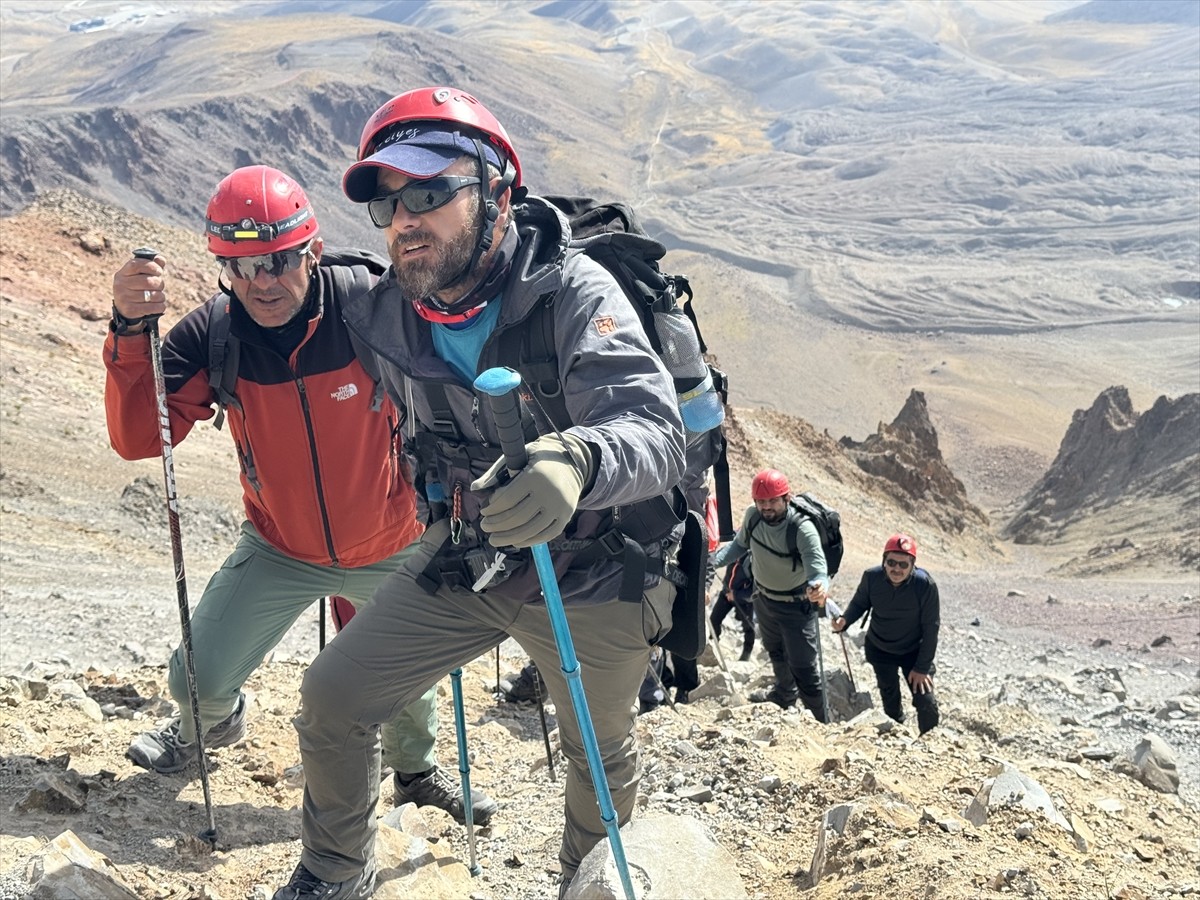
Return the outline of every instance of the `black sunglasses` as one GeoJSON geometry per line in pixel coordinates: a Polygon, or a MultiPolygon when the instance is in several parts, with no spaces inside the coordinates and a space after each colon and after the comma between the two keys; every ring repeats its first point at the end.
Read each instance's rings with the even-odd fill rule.
{"type": "Polygon", "coordinates": [[[301,247],[262,255],[230,257],[217,257],[217,262],[228,277],[248,280],[252,280],[260,270],[276,278],[299,267],[303,258],[310,253],[311,241],[301,247]]]}
{"type": "Polygon", "coordinates": [[[398,205],[402,203],[407,212],[418,215],[430,212],[448,204],[462,188],[482,183],[480,178],[472,176],[447,176],[443,175],[419,181],[412,182],[397,191],[370,200],[367,204],[368,211],[375,228],[387,228],[391,223],[398,205]]]}
{"type": "Polygon", "coordinates": [[[912,563],[910,560],[903,560],[892,558],[885,558],[884,563],[889,568],[894,568],[902,570],[906,570],[911,567],[912,563]]]}

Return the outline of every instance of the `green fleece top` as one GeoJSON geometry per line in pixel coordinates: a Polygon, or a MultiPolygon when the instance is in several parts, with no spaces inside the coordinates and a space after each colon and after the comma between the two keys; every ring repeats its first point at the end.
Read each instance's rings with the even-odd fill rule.
{"type": "Polygon", "coordinates": [[[763,520],[755,506],[751,505],[745,512],[742,523],[733,541],[720,548],[709,560],[716,569],[727,565],[750,552],[756,585],[766,596],[787,599],[802,598],[806,583],[820,581],[827,590],[829,584],[824,553],[817,530],[810,519],[789,505],[787,517],[777,524],[770,524],[763,520]],[[794,565],[787,538],[788,523],[792,521],[798,522],[796,543],[801,559],[801,565],[794,565]]]}

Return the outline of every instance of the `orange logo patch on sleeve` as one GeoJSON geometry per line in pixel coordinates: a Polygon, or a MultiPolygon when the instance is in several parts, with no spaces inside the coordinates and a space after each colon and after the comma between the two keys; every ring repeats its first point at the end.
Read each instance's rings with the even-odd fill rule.
{"type": "Polygon", "coordinates": [[[612,333],[616,330],[617,326],[614,318],[609,316],[594,318],[593,323],[597,331],[600,336],[605,336],[612,333]]]}

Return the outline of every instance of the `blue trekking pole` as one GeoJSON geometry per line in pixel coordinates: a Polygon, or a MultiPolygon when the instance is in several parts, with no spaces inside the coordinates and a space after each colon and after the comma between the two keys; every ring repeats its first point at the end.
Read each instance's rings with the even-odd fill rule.
{"type": "Polygon", "coordinates": [[[464,813],[468,839],[469,861],[469,871],[472,876],[479,876],[481,869],[477,862],[473,815],[473,807],[470,783],[470,767],[467,751],[463,697],[461,680],[462,676],[462,668],[456,668],[450,671],[454,709],[459,769],[462,787],[464,813]]]}
{"type": "MultiPolygon", "coordinates": [[[[583,687],[581,675],[548,546],[541,542],[530,548],[545,601],[564,676],[570,693],[573,709],[580,731],[599,808],[626,900],[634,900],[635,896],[616,819],[616,814],[602,764],[598,743],[583,687]]],[[[474,382],[475,388],[489,395],[493,418],[509,473],[515,475],[527,465],[527,459],[517,391],[521,381],[520,374],[510,368],[497,367],[484,371],[474,382]]]]}

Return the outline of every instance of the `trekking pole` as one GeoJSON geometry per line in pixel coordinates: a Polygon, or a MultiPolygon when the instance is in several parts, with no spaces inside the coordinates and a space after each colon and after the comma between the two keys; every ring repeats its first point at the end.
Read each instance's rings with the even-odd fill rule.
{"type": "Polygon", "coordinates": [[[663,694],[666,701],[674,713],[678,711],[661,677],[655,667],[654,662],[652,659],[648,664],[648,670],[658,688],[663,694]]]}
{"type": "Polygon", "coordinates": [[[711,620],[707,615],[705,615],[706,629],[713,646],[720,667],[727,675],[731,674],[724,659],[723,653],[719,644],[719,637],[716,633],[711,620]]]}
{"type": "Polygon", "coordinates": [[[841,638],[841,642],[847,667],[847,673],[850,683],[852,692],[857,694],[857,689],[850,662],[846,641],[843,633],[839,632],[839,637],[841,638]]]}
{"type": "MultiPolygon", "coordinates": [[[[161,445],[168,520],[181,626],[185,673],[195,732],[195,738],[208,828],[199,834],[200,839],[215,847],[217,842],[217,833],[208,777],[194,666],[191,627],[179,519],[169,414],[158,323],[159,315],[147,316],[145,329],[149,336],[161,445]]],[[[156,249],[140,248],[133,251],[134,258],[153,260],[158,255],[156,249]]]]}
{"type": "MultiPolygon", "coordinates": [[[[843,631],[838,633],[842,647],[846,664],[847,674],[851,687],[852,692],[856,694],[857,690],[852,670],[846,642],[843,629],[843,631]]],[[[843,612],[837,604],[831,598],[827,598],[826,605],[827,614],[831,619],[831,628],[832,626],[832,621],[842,616],[843,612]]]]}
{"type": "MultiPolygon", "coordinates": [[[[532,673],[534,695],[537,704],[542,734],[546,755],[549,777],[552,783],[557,782],[552,749],[550,742],[545,710],[545,698],[539,671],[536,666],[530,663],[529,669],[532,673]]],[[[498,679],[497,686],[497,699],[505,699],[505,692],[500,688],[498,679]]],[[[499,652],[499,645],[497,645],[497,655],[499,652]]]]}
{"type": "Polygon", "coordinates": [[[468,840],[469,864],[469,871],[472,876],[479,876],[481,869],[477,862],[473,815],[473,806],[470,782],[470,767],[467,749],[462,684],[462,668],[456,668],[450,671],[454,709],[458,759],[463,795],[464,814],[468,840]]]}
{"type": "Polygon", "coordinates": [[[823,651],[822,646],[823,642],[818,619],[816,639],[818,652],[819,672],[821,694],[823,711],[826,725],[830,722],[830,716],[828,700],[828,693],[823,664],[823,651]]]}
{"type": "Polygon", "coordinates": [[[319,651],[324,649],[326,642],[326,604],[332,602],[332,597],[323,597],[320,602],[319,621],[319,651]]]}
{"type": "Polygon", "coordinates": [[[495,667],[496,671],[495,692],[497,697],[501,696],[500,673],[500,646],[498,643],[495,649],[495,667]]]}
{"type": "Polygon", "coordinates": [[[541,677],[535,665],[533,671],[534,687],[538,708],[543,738],[547,759],[549,777],[552,783],[556,783],[556,775],[545,713],[545,704],[541,677]]]}
{"type": "MultiPolygon", "coordinates": [[[[634,900],[635,895],[616,818],[616,814],[600,755],[599,747],[583,686],[582,679],[548,546],[540,542],[530,548],[542,590],[560,660],[560,666],[568,687],[575,716],[578,723],[599,808],[626,900],[634,900]]],[[[474,382],[475,388],[489,395],[492,414],[509,473],[515,476],[528,462],[522,427],[517,390],[521,382],[520,374],[509,368],[495,367],[485,371],[474,382]]]]}

